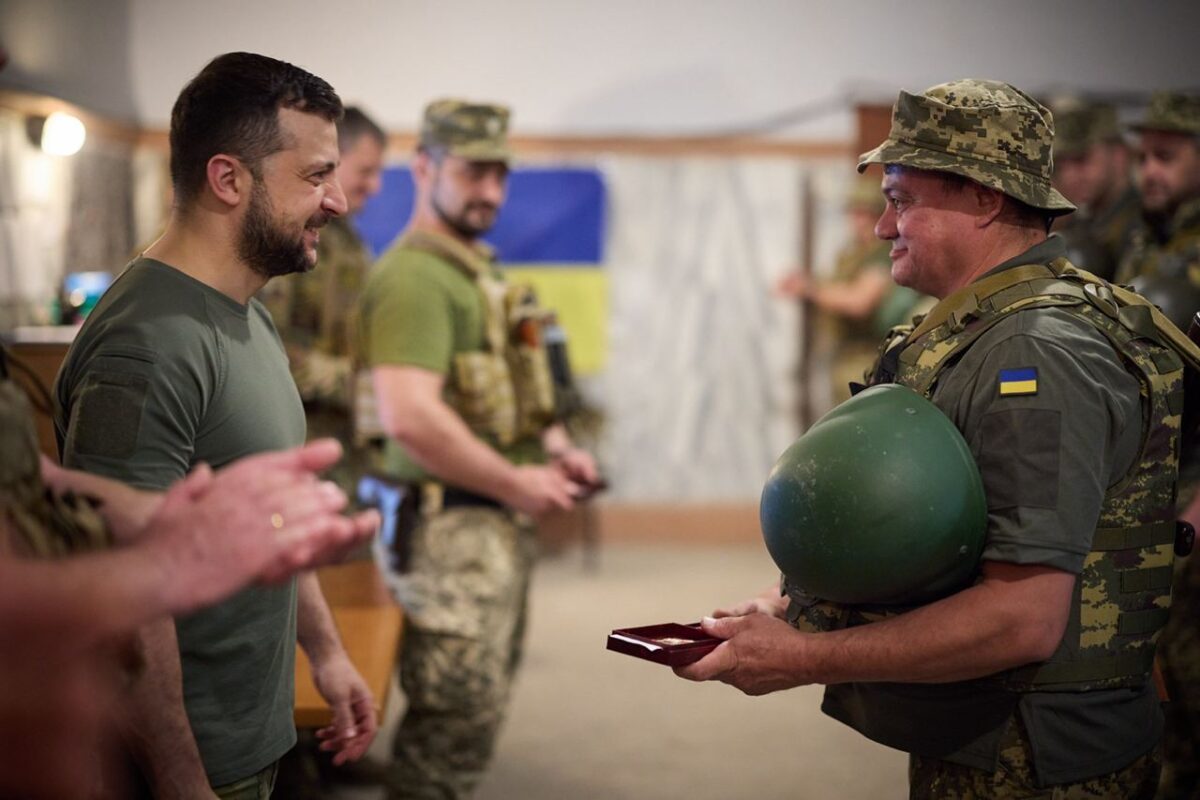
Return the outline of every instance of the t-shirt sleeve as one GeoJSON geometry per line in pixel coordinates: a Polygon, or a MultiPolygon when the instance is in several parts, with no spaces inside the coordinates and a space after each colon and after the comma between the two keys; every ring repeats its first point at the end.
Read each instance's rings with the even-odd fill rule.
{"type": "Polygon", "coordinates": [[[1049,322],[1032,317],[1016,321],[987,342],[982,338],[953,371],[956,379],[938,390],[959,394],[952,415],[968,443],[979,468],[987,497],[988,527],[983,559],[1021,564],[1038,564],[1078,573],[1090,548],[1106,489],[1123,475],[1137,455],[1141,410],[1138,381],[1122,367],[1110,345],[1084,322],[1057,315],[1049,322]]]}
{"type": "Polygon", "coordinates": [[[99,346],[74,375],[67,400],[69,412],[62,452],[64,466],[109,477],[145,489],[163,489],[186,474],[192,459],[199,421],[202,417],[200,382],[177,359],[149,347],[113,343],[99,346]]]}
{"type": "Polygon", "coordinates": [[[449,291],[418,263],[391,265],[377,276],[368,289],[369,295],[364,305],[365,361],[368,366],[393,365],[418,366],[444,375],[449,371],[453,355],[453,310],[449,291]]]}

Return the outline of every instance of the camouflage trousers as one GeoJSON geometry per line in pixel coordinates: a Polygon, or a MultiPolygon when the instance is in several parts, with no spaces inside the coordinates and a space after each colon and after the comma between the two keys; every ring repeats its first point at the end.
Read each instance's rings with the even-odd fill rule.
{"type": "Polygon", "coordinates": [[[1158,656],[1170,702],[1166,706],[1166,721],[1163,744],[1163,773],[1158,796],[1162,800],[1171,800],[1200,797],[1200,559],[1194,554],[1181,562],[1173,585],[1171,615],[1159,641],[1158,656]]]}
{"type": "Polygon", "coordinates": [[[910,800],[973,800],[985,798],[992,800],[1080,800],[1100,798],[1104,800],[1152,800],[1158,779],[1160,760],[1157,748],[1140,757],[1120,770],[1075,783],[1041,787],[1037,786],[1028,736],[1018,716],[1014,715],[1001,739],[998,768],[994,773],[933,758],[911,755],[909,768],[910,800]]]}
{"type": "Polygon", "coordinates": [[[241,780],[218,787],[214,787],[213,792],[221,800],[267,800],[271,797],[278,769],[277,761],[257,773],[241,780]]]}
{"type": "Polygon", "coordinates": [[[517,523],[508,512],[484,507],[447,509],[420,524],[413,533],[409,572],[395,580],[393,588],[406,611],[406,632],[400,655],[400,682],[409,704],[393,744],[394,759],[388,779],[391,798],[460,798],[469,796],[489,763],[509,699],[512,680],[521,658],[529,583],[537,550],[532,527],[517,523]]]}

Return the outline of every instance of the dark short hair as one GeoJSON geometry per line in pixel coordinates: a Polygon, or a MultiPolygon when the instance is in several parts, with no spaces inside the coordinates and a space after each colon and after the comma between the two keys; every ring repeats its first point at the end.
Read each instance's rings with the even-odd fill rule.
{"type": "Polygon", "coordinates": [[[214,155],[225,153],[240,158],[257,178],[260,160],[286,146],[280,131],[278,110],[287,108],[318,115],[332,122],[340,120],[344,111],[341,100],[329,83],[305,70],[283,61],[252,53],[234,52],[215,57],[182,90],[172,110],[170,133],[170,173],[178,207],[186,208],[199,194],[206,181],[207,164],[214,155]]]}
{"type": "Polygon", "coordinates": [[[369,136],[382,146],[386,146],[387,138],[383,129],[357,106],[347,106],[341,119],[337,124],[340,151],[344,153],[352,147],[362,136],[369,136]]]}

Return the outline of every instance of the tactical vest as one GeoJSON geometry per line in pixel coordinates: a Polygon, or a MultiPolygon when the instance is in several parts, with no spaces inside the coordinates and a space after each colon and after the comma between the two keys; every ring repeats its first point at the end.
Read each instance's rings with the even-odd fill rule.
{"type": "MultiPolygon", "coordinates": [[[[940,302],[915,328],[896,329],[883,347],[873,383],[894,380],[931,398],[939,376],[988,330],[1014,312],[1040,308],[1057,308],[1092,325],[1105,336],[1139,384],[1148,421],[1138,453],[1125,477],[1107,489],[1090,551],[1076,583],[1067,629],[1056,653],[1048,661],[1011,670],[996,676],[1008,687],[1021,691],[1077,691],[1143,685],[1151,672],[1157,635],[1167,620],[1176,527],[1174,517],[1185,359],[1193,369],[1200,367],[1200,349],[1142,297],[1095,277],[1060,258],[1048,264],[1013,267],[972,284],[940,302]]],[[[784,581],[790,598],[789,621],[809,629],[828,630],[872,622],[910,608],[846,608],[809,597],[784,581]]]]}
{"type": "Polygon", "coordinates": [[[1147,225],[1141,225],[1132,232],[1126,249],[1122,256],[1117,278],[1121,283],[1128,283],[1140,276],[1159,276],[1190,281],[1194,286],[1200,286],[1200,198],[1195,198],[1178,209],[1165,230],[1154,231],[1147,225]]]}
{"type": "MultiPolygon", "coordinates": [[[[480,293],[484,311],[485,340],[483,350],[455,353],[446,384],[446,400],[475,434],[505,447],[520,439],[537,436],[556,419],[557,404],[543,328],[552,320],[552,314],[541,308],[532,287],[506,283],[494,273],[491,262],[466,245],[445,237],[410,231],[399,242],[400,246],[429,253],[452,264],[474,282],[480,293]]],[[[359,431],[370,426],[358,424],[359,431]]],[[[365,413],[359,403],[358,413],[365,413]]]]}

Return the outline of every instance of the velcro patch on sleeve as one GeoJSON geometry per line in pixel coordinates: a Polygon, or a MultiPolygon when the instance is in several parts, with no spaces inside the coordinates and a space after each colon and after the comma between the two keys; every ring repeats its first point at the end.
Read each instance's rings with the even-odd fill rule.
{"type": "Polygon", "coordinates": [[[77,454],[121,459],[131,457],[136,449],[149,383],[148,379],[139,375],[119,373],[94,373],[87,378],[71,415],[69,435],[74,450],[77,454]]]}
{"type": "Polygon", "coordinates": [[[999,370],[998,383],[1000,397],[1037,395],[1038,391],[1038,376],[1036,367],[1024,367],[1026,368],[1005,369],[999,370]]]}
{"type": "Polygon", "coordinates": [[[981,450],[977,460],[984,486],[989,510],[1017,507],[1057,508],[1060,477],[1061,414],[1058,410],[1017,408],[989,412],[983,418],[980,429],[981,450]]]}

